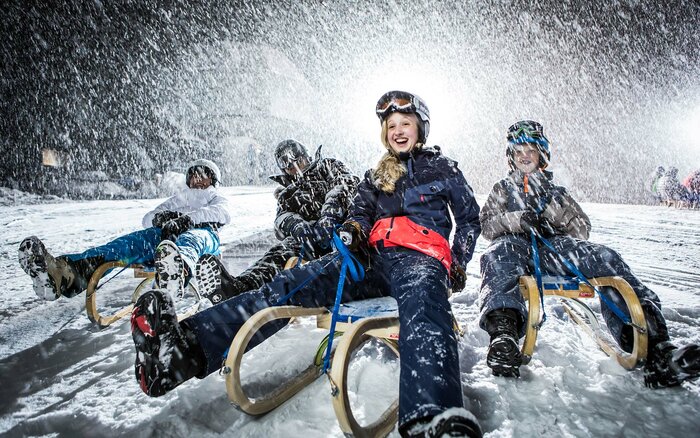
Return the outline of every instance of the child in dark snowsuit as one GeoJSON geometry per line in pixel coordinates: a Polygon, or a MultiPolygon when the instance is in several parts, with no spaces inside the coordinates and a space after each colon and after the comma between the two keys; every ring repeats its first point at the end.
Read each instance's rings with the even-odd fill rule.
{"type": "MultiPolygon", "coordinates": [[[[351,250],[356,251],[361,245],[372,254],[364,282],[345,284],[343,301],[380,296],[392,296],[397,300],[400,324],[400,357],[399,432],[405,436],[482,436],[474,416],[463,408],[457,342],[447,293],[451,283],[454,290],[464,288],[464,269],[471,258],[480,229],[478,214],[479,208],[465,179],[455,162],[441,155],[439,149],[422,148],[429,131],[429,114],[425,103],[416,96],[403,92],[388,92],[377,103],[377,113],[382,124],[382,139],[387,152],[374,171],[368,171],[360,185],[347,221],[340,229],[339,235],[351,250]],[[447,242],[453,227],[450,210],[456,225],[453,245],[447,242]]],[[[278,304],[288,292],[303,285],[286,303],[308,307],[331,306],[334,301],[334,290],[339,277],[340,261],[331,253],[307,264],[284,272],[262,288],[237,296],[178,323],[167,295],[156,290],[146,293],[136,303],[132,316],[132,333],[137,351],[136,377],[145,393],[154,396],[162,395],[193,376],[205,376],[220,368],[223,354],[244,322],[259,310],[278,304]]],[[[283,325],[270,323],[262,329],[263,337],[268,337],[283,325]]]]}
{"type": "Polygon", "coordinates": [[[312,161],[304,145],[294,140],[285,140],[277,145],[275,152],[276,162],[283,174],[269,177],[281,185],[275,193],[277,200],[277,214],[274,224],[275,233],[280,242],[268,249],[264,255],[237,277],[231,276],[217,257],[205,255],[198,264],[199,293],[215,304],[247,291],[254,290],[269,282],[280,272],[291,257],[302,255],[305,260],[311,260],[331,252],[329,241],[332,230],[345,220],[359,180],[341,161],[331,158],[322,158],[320,146],[312,161]]]}
{"type": "MultiPolygon", "coordinates": [[[[658,296],[638,280],[618,254],[608,247],[587,241],[591,227],[589,219],[578,204],[563,187],[553,184],[551,172],[545,170],[550,160],[549,143],[539,122],[521,121],[510,127],[507,134],[508,146],[506,152],[511,171],[507,177],[495,184],[480,214],[483,235],[492,242],[481,258],[482,287],[480,292],[481,308],[480,326],[492,336],[486,361],[494,374],[512,377],[518,376],[522,359],[518,346],[518,339],[526,334],[527,310],[518,285],[519,276],[534,275],[530,234],[532,229],[549,240],[559,253],[573,261],[586,278],[606,276],[620,276],[628,282],[640,300],[647,323],[649,342],[648,355],[645,371],[645,382],[650,386],[672,386],[700,374],[700,345],[689,345],[681,349],[670,343],[668,332],[658,296]]],[[[607,306],[602,306],[603,314],[609,329],[623,349],[629,352],[633,346],[632,327],[624,325],[607,306]]],[[[555,254],[542,246],[540,253],[543,275],[561,276],[570,274],[555,254]]],[[[604,287],[602,292],[620,304],[619,293],[604,287]]]]}

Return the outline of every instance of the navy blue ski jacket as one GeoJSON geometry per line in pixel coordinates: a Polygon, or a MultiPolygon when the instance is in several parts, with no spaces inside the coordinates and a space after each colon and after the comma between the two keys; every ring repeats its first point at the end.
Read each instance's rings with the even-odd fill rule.
{"type": "Polygon", "coordinates": [[[376,222],[381,219],[405,216],[415,223],[438,233],[448,241],[453,227],[450,210],[453,214],[456,226],[452,247],[452,257],[463,269],[472,258],[476,240],[481,231],[479,219],[479,207],[474,198],[472,189],[457,166],[457,162],[442,155],[438,146],[412,151],[403,161],[407,168],[407,173],[396,182],[395,190],[391,195],[382,191],[374,184],[373,170],[367,171],[363,180],[359,185],[349,215],[349,220],[358,223],[362,230],[363,238],[366,239],[376,222]]]}

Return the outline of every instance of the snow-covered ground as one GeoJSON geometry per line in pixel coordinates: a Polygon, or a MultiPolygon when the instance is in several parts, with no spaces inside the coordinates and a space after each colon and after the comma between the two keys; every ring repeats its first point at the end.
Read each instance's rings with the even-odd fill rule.
{"type": "MultiPolygon", "coordinates": [[[[329,383],[322,377],[273,412],[257,418],[246,415],[228,403],[222,375],[215,374],[190,381],[164,397],[151,399],[141,393],[133,374],[134,350],[127,323],[119,323],[100,331],[86,318],[84,296],[50,302],[39,302],[17,262],[17,246],[24,236],[39,235],[53,254],[79,251],[139,228],[141,217],[157,201],[137,200],[77,202],[33,197],[3,189],[0,211],[3,238],[0,243],[0,280],[3,287],[0,303],[0,435],[17,436],[59,435],[74,436],[209,436],[223,434],[230,436],[342,437],[331,404],[329,383]]],[[[679,388],[652,390],[643,387],[641,370],[627,372],[595,347],[595,343],[561,315],[555,301],[548,302],[549,319],[540,333],[534,358],[517,381],[492,376],[484,361],[489,337],[477,327],[478,258],[488,242],[480,239],[474,259],[468,268],[469,278],[466,290],[452,298],[454,313],[466,332],[459,345],[465,404],[475,413],[488,437],[532,436],[547,437],[596,437],[609,436],[680,437],[699,436],[700,383],[687,383],[679,388]]],[[[672,337],[677,343],[700,342],[700,212],[645,206],[583,204],[594,225],[592,240],[617,249],[641,279],[660,295],[672,337]]],[[[275,209],[271,188],[238,187],[222,189],[230,197],[233,224],[223,229],[222,239],[226,246],[224,260],[232,272],[240,272],[274,240],[270,229],[275,209]]],[[[306,366],[323,334],[310,320],[297,321],[245,356],[242,374],[252,391],[306,366]]],[[[371,345],[353,363],[350,387],[356,394],[356,416],[371,418],[388,405],[397,392],[398,368],[396,360],[375,360],[371,345]]],[[[133,278],[120,278],[104,288],[125,301],[137,283],[133,278]]]]}

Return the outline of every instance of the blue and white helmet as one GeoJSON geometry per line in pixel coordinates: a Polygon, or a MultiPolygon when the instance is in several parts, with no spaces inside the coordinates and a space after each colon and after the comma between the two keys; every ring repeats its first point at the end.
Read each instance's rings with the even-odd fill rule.
{"type": "Polygon", "coordinates": [[[522,144],[531,144],[536,146],[539,151],[540,159],[538,167],[544,169],[548,166],[551,158],[550,144],[543,132],[543,128],[540,123],[530,120],[523,120],[515,123],[508,128],[507,135],[508,146],[506,150],[506,155],[509,161],[509,165],[511,169],[515,169],[514,152],[514,146],[522,144]]]}

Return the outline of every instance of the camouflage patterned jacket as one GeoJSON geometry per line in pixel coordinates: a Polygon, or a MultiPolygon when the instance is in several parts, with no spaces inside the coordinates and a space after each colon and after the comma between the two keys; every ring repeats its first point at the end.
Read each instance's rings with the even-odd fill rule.
{"type": "Polygon", "coordinates": [[[276,175],[269,178],[283,186],[276,191],[278,205],[277,214],[274,225],[277,238],[282,240],[291,235],[291,230],[301,221],[312,223],[318,222],[325,226],[332,226],[343,222],[346,216],[356,190],[359,179],[349,171],[343,163],[331,158],[321,158],[321,146],[316,151],[314,160],[300,178],[293,178],[287,175],[276,175]]]}
{"type": "Polygon", "coordinates": [[[526,233],[521,226],[521,216],[528,211],[533,211],[541,213],[541,217],[547,220],[557,235],[565,235],[584,240],[588,239],[591,227],[590,221],[579,205],[568,193],[565,188],[552,183],[552,173],[547,171],[533,173],[526,175],[518,170],[514,170],[506,177],[495,184],[480,212],[480,220],[482,228],[482,234],[486,239],[491,240],[506,234],[515,234],[526,233]]]}

